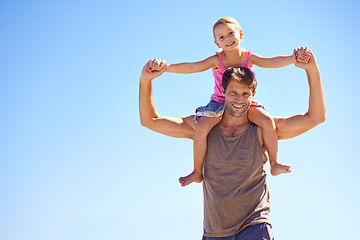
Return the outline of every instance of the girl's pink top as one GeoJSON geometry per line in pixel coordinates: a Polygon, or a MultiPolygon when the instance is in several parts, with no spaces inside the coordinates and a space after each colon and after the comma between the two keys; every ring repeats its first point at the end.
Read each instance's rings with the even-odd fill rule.
{"type": "MultiPolygon", "coordinates": [[[[223,103],[225,102],[225,100],[222,94],[221,87],[222,81],[222,77],[224,73],[227,69],[224,67],[221,56],[221,53],[217,52],[216,53],[219,58],[220,67],[217,69],[213,69],[213,74],[215,82],[214,92],[211,96],[211,99],[215,100],[216,102],[223,103]]],[[[233,66],[236,67],[243,67],[248,68],[252,70],[252,69],[249,64],[249,62],[251,54],[251,50],[250,49],[247,53],[247,58],[245,62],[240,66],[233,66]]]]}

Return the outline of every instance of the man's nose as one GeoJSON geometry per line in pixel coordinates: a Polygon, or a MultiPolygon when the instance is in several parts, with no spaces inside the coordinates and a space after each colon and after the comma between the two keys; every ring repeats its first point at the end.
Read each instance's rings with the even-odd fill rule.
{"type": "Polygon", "coordinates": [[[242,96],[241,95],[237,95],[235,98],[235,101],[240,102],[242,101],[242,96]]]}

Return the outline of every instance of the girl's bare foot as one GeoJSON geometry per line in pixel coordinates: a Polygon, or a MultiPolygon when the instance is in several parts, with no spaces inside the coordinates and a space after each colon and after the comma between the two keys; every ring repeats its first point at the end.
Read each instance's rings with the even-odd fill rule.
{"type": "Polygon", "coordinates": [[[273,176],[275,176],[285,173],[289,173],[293,170],[291,170],[291,166],[281,164],[277,163],[272,165],[271,164],[271,169],[270,171],[273,176]]]}
{"type": "Polygon", "coordinates": [[[184,177],[180,177],[179,179],[180,185],[184,187],[188,185],[193,182],[199,183],[202,182],[203,178],[203,177],[202,173],[194,170],[192,173],[184,177]]]}

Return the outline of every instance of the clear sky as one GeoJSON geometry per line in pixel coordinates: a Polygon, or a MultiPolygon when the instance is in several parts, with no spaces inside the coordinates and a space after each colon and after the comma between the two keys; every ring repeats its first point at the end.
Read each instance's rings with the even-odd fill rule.
{"type": "MultiPolygon", "coordinates": [[[[327,118],[325,123],[296,138],[279,142],[279,161],[292,165],[293,173],[276,177],[268,176],[272,203],[271,218],[276,239],[298,240],[303,239],[354,239],[358,234],[360,207],[358,136],[360,132],[357,126],[360,116],[357,108],[359,87],[358,74],[360,5],[358,1],[257,1],[127,1],[104,0],[100,1],[34,1],[2,0],[0,7],[0,240],[86,240],[201,239],[203,212],[202,184],[192,184],[184,189],[179,185],[178,178],[192,172],[192,144],[191,140],[170,138],[140,127],[138,111],[138,82],[142,67],[150,58],[164,58],[169,63],[203,60],[218,50],[213,42],[212,25],[219,17],[232,16],[238,20],[244,32],[243,47],[264,56],[289,55],[295,47],[308,46],[316,56],[321,71],[327,103],[327,118]]],[[[308,89],[305,72],[292,65],[281,69],[254,69],[259,82],[256,98],[262,102],[274,116],[288,116],[307,111],[308,89]]],[[[154,81],[154,99],[160,115],[185,116],[193,113],[195,108],[208,102],[214,85],[211,70],[199,74],[181,75],[167,73],[154,81]]]]}

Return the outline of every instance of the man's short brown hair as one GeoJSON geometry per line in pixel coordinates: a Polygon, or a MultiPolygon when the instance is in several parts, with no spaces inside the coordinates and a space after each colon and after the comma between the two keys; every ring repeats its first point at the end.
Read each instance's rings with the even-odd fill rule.
{"type": "Polygon", "coordinates": [[[254,91],[255,91],[257,86],[257,82],[256,78],[254,74],[249,68],[239,67],[235,67],[227,69],[223,75],[222,82],[222,86],[225,92],[228,85],[231,78],[232,78],[244,84],[254,91]]]}

